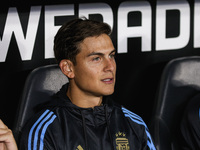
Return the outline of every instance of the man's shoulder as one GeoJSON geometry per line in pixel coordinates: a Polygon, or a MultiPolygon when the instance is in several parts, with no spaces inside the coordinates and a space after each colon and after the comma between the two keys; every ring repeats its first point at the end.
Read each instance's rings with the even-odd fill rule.
{"type": "Polygon", "coordinates": [[[141,117],[135,113],[130,110],[119,104],[114,103],[114,109],[119,113],[125,117],[134,127],[134,125],[139,126],[141,126],[143,129],[143,127],[147,128],[147,127],[145,123],[142,118],[143,117],[141,117]]]}
{"type": "MultiPolygon", "coordinates": [[[[49,109],[43,109],[37,113],[27,121],[27,123],[23,126],[22,130],[20,143],[20,147],[24,147],[25,146],[26,148],[23,149],[27,149],[27,145],[28,147],[34,146],[31,144],[33,141],[37,141],[38,139],[42,139],[43,141],[43,135],[45,135],[49,128],[53,124],[55,124],[57,116],[55,112],[49,109]],[[28,145],[27,144],[28,142],[28,145]]],[[[56,127],[56,125],[53,126],[56,127]]]]}
{"type": "Polygon", "coordinates": [[[145,127],[147,127],[145,123],[142,118],[143,117],[141,117],[135,113],[126,108],[122,106],[121,108],[124,115],[124,116],[130,120],[132,120],[130,121],[139,125],[141,125],[145,127]]]}
{"type": "Polygon", "coordinates": [[[143,117],[141,117],[135,113],[122,106],[121,109],[124,115],[127,119],[129,123],[131,128],[134,132],[135,133],[139,136],[137,137],[141,137],[145,139],[147,139],[150,141],[147,144],[150,149],[155,149],[155,147],[152,140],[149,130],[146,124],[142,118],[143,117]]]}
{"type": "Polygon", "coordinates": [[[57,117],[57,115],[53,110],[47,109],[42,109],[42,110],[38,112],[28,120],[24,127],[24,130],[28,130],[37,128],[47,125],[45,126],[50,125],[51,122],[52,124],[57,117]]]}

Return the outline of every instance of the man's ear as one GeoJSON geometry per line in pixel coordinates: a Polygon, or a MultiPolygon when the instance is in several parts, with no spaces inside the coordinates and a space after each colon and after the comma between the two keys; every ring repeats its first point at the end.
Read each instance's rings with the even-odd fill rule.
{"type": "Polygon", "coordinates": [[[74,78],[73,65],[73,64],[70,60],[66,59],[65,59],[61,60],[61,61],[59,65],[60,68],[63,73],[64,74],[69,78],[74,78]]]}

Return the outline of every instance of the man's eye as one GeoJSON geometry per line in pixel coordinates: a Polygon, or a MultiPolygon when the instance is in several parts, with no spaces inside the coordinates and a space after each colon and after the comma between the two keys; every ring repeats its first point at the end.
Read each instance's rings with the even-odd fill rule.
{"type": "Polygon", "coordinates": [[[111,58],[115,58],[117,56],[115,54],[111,54],[110,57],[111,58]]]}
{"type": "Polygon", "coordinates": [[[100,59],[100,57],[97,57],[93,58],[93,61],[99,61],[100,59]]]}

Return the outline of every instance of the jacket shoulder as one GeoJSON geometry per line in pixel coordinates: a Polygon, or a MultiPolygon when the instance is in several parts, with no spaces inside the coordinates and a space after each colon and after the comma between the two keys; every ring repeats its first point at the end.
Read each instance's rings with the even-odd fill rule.
{"type": "Polygon", "coordinates": [[[121,108],[123,113],[125,117],[129,118],[131,121],[143,126],[146,128],[147,128],[147,126],[141,117],[135,113],[134,113],[131,111],[122,106],[121,108]]]}
{"type": "Polygon", "coordinates": [[[131,126],[136,132],[140,132],[142,129],[144,133],[144,137],[143,138],[147,140],[147,147],[148,145],[149,149],[154,150],[156,149],[154,145],[153,141],[148,128],[146,124],[140,116],[136,114],[122,106],[121,108],[124,115],[129,121],[131,125],[131,126]]]}
{"type": "Polygon", "coordinates": [[[29,149],[33,148],[38,147],[39,144],[41,148],[42,147],[44,146],[44,136],[46,133],[50,125],[54,123],[57,117],[57,115],[52,111],[48,109],[41,111],[31,118],[28,122],[23,128],[21,136],[20,145],[20,149],[29,149]]]}

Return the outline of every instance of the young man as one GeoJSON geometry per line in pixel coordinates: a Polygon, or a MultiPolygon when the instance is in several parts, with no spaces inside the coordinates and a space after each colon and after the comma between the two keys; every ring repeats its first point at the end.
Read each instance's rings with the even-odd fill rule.
{"type": "Polygon", "coordinates": [[[18,148],[11,130],[1,121],[3,120],[0,120],[0,150],[17,150],[18,148]]]}
{"type": "Polygon", "coordinates": [[[123,107],[113,103],[109,97],[114,91],[116,77],[116,70],[115,55],[116,51],[110,37],[111,29],[107,24],[95,21],[84,19],[75,19],[63,25],[56,34],[54,42],[54,49],[55,55],[61,70],[69,79],[69,83],[63,86],[59,92],[55,95],[53,100],[40,111],[28,124],[24,130],[21,141],[21,149],[36,150],[42,149],[49,150],[122,150],[140,150],[149,149],[154,150],[155,148],[149,133],[147,127],[141,118],[123,107]]]}

